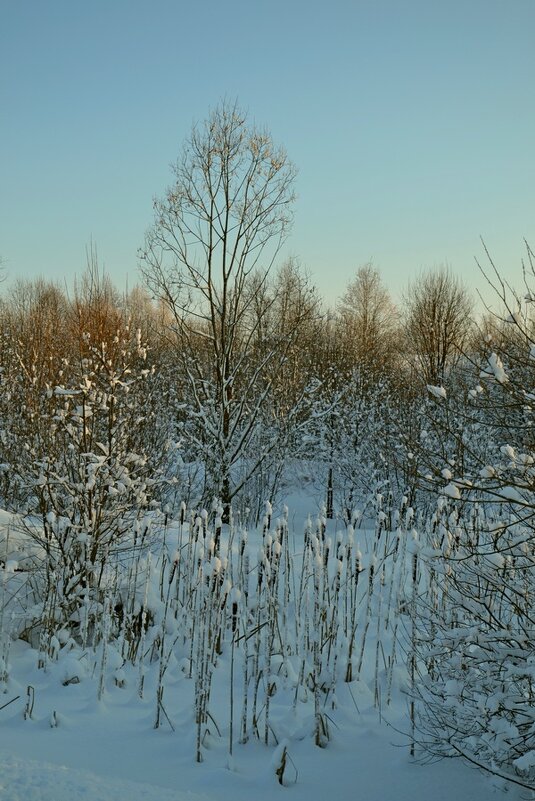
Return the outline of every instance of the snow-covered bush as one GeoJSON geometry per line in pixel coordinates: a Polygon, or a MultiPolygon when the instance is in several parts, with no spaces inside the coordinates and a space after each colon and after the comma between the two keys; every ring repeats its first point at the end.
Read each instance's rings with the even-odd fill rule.
{"type": "Polygon", "coordinates": [[[425,573],[417,608],[417,649],[420,680],[413,687],[419,702],[415,735],[430,752],[451,756],[461,755],[483,767],[535,787],[535,717],[533,713],[535,666],[535,462],[534,413],[535,363],[533,359],[533,295],[528,291],[525,307],[507,317],[507,325],[514,326],[513,336],[501,339],[499,353],[491,340],[476,369],[472,388],[461,401],[453,396],[435,400],[444,407],[441,413],[442,448],[434,453],[429,472],[423,476],[440,497],[423,538],[420,563],[425,573]]]}
{"type": "Polygon", "coordinates": [[[316,491],[322,493],[328,516],[339,515],[349,523],[355,506],[368,507],[371,518],[375,513],[375,500],[378,492],[386,499],[391,497],[402,498],[411,482],[410,466],[400,431],[409,439],[415,414],[411,406],[388,378],[369,374],[361,370],[354,372],[343,381],[327,382],[320,389],[318,402],[305,428],[305,436],[297,452],[307,461],[315,475],[316,491]]]}
{"type": "Polygon", "coordinates": [[[132,337],[127,327],[110,343],[92,344],[89,334],[85,338],[78,371],[72,370],[69,381],[46,389],[39,399],[40,411],[34,434],[27,444],[29,458],[13,465],[27,489],[26,531],[40,548],[32,578],[36,602],[32,615],[37,628],[51,636],[57,627],[83,627],[82,615],[87,614],[92,602],[98,605],[90,611],[95,615],[116,560],[145,543],[150,512],[158,506],[158,491],[163,477],[160,470],[166,454],[164,437],[150,411],[152,370],[146,365],[146,351],[139,332],[132,337]]]}

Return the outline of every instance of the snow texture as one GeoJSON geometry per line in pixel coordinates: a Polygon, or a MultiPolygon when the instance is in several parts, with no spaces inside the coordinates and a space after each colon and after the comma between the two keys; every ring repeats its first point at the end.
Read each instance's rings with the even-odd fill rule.
{"type": "Polygon", "coordinates": [[[208,796],[186,791],[179,792],[158,786],[99,776],[91,772],[54,764],[26,759],[22,757],[0,753],[0,800],[5,801],[90,801],[121,801],[126,798],[130,801],[210,801],[208,796]]]}

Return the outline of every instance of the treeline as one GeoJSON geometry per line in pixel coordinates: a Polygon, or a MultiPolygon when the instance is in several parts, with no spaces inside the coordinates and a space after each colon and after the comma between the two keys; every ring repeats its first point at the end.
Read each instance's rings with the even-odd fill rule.
{"type": "MultiPolygon", "coordinates": [[[[127,441],[158,460],[168,439],[181,444],[174,468],[182,484],[189,484],[190,500],[209,505],[214,497],[230,503],[245,493],[244,508],[258,493],[273,497],[284,458],[334,459],[334,449],[345,450],[348,463],[358,466],[356,454],[366,442],[366,430],[380,422],[372,418],[383,410],[382,431],[395,428],[388,415],[407,415],[426,384],[449,385],[464,354],[477,347],[478,329],[471,317],[469,295],[449,272],[440,270],[426,274],[405,298],[402,308],[396,307],[377,270],[369,265],[360,268],[335,307],[328,310],[305,274],[293,261],[265,280],[252,274],[225,334],[214,332],[194,310],[179,320],[173,304],[141,287],[122,295],[99,269],[95,252],[91,251],[87,271],[69,292],[46,280],[16,281],[1,297],[2,452],[4,505],[18,505],[30,488],[20,477],[19,461],[40,461],[55,451],[56,428],[49,423],[58,405],[86,399],[84,385],[105,383],[109,395],[128,389],[128,402],[108,410],[107,426],[112,430],[119,418],[127,441]]],[[[337,476],[349,486],[351,479],[337,476]]]]}

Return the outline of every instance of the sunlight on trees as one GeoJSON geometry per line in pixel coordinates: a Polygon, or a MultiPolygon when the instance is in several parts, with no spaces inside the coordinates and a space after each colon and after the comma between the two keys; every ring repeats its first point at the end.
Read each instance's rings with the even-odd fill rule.
{"type": "MultiPolygon", "coordinates": [[[[44,678],[62,664],[62,684],[93,682],[98,700],[130,683],[139,702],[153,697],[155,729],[186,718],[172,694],[178,686],[191,703],[195,761],[206,759],[210,740],[225,741],[230,761],[235,745],[255,739],[276,749],[272,771],[282,785],[289,782],[293,736],[323,748],[331,741],[343,692],[361,715],[352,690],[364,692],[380,718],[396,702],[408,711],[403,719],[410,752],[417,759],[459,756],[499,780],[535,792],[534,654],[535,420],[535,255],[527,244],[519,290],[504,280],[485,247],[482,268],[499,306],[477,317],[467,288],[445,267],[423,273],[396,307],[375,266],[360,266],[335,308],[327,308],[297,258],[275,264],[292,223],[295,168],[268,133],[251,124],[237,106],[223,103],[193,130],[174,169],[174,183],[154,205],[155,217],[140,255],[145,283],[122,297],[100,266],[93,244],[87,250],[87,270],[70,293],[43,279],[3,287],[0,309],[0,514],[0,687],[6,692],[17,669],[9,653],[18,638],[44,678]],[[283,504],[291,496],[314,507],[298,518],[283,504]]],[[[29,683],[23,720],[32,720],[36,689],[29,683]]]]}

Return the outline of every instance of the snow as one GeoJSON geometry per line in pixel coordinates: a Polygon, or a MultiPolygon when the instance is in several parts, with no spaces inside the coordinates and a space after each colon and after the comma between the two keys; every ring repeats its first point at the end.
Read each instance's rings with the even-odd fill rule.
{"type": "Polygon", "coordinates": [[[510,314],[506,317],[505,322],[507,323],[516,325],[518,328],[522,328],[524,321],[524,317],[520,307],[515,310],[510,312],[510,314]]]}
{"type": "MultiPolygon", "coordinates": [[[[243,745],[235,741],[232,757],[228,754],[226,730],[220,738],[214,729],[203,746],[203,764],[196,764],[192,679],[187,678],[187,659],[171,661],[166,676],[163,704],[169,717],[157,730],[154,726],[157,662],[146,666],[144,698],[139,698],[137,666],[122,663],[114,646],[108,648],[108,669],[102,701],[97,700],[98,673],[79,647],[70,649],[68,633],[62,629],[57,636],[57,661],[50,661],[46,671],[37,668],[37,653],[24,642],[12,643],[10,658],[11,671],[5,694],[0,695],[0,801],[142,801],[264,801],[285,796],[295,801],[360,798],[370,801],[452,801],[458,799],[485,801],[507,797],[503,786],[460,761],[447,760],[430,764],[425,754],[409,755],[407,675],[402,658],[392,674],[394,692],[388,704],[384,670],[380,672],[381,700],[374,698],[373,660],[367,660],[361,678],[338,683],[328,711],[330,738],[324,749],[314,745],[311,699],[300,698],[295,712],[284,684],[284,660],[281,655],[272,655],[270,669],[274,687],[270,715],[279,745],[254,739],[243,745]],[[24,717],[28,688],[33,688],[35,699],[31,717],[24,717]],[[286,758],[282,788],[276,776],[283,754],[286,758]]],[[[333,550],[347,535],[365,572],[376,561],[370,550],[375,532],[345,527],[340,520],[321,520],[333,550]]],[[[229,653],[223,655],[214,674],[212,710],[216,720],[224,720],[228,704],[229,653]]],[[[310,500],[294,496],[287,517],[294,523],[289,535],[300,558],[303,532],[310,500]]],[[[248,532],[252,554],[261,548],[261,532],[248,532]]],[[[406,532],[408,554],[418,551],[416,532],[406,532]]],[[[288,681],[296,680],[295,665],[287,661],[288,681]]],[[[214,556],[211,567],[217,572],[221,569],[221,560],[214,556]]],[[[371,623],[369,636],[371,653],[375,650],[371,623]]],[[[517,799],[516,790],[508,788],[507,799],[517,799]]],[[[231,589],[230,598],[239,602],[238,589],[231,589]]],[[[0,513],[0,521],[14,522],[0,513]]],[[[390,647],[388,637],[384,639],[386,653],[390,647]]]]}
{"type": "MultiPolygon", "coordinates": [[[[147,708],[140,714],[129,696],[118,690],[115,698],[98,707],[77,685],[50,693],[34,720],[23,721],[20,702],[15,714],[1,711],[0,746],[0,797],[1,801],[188,801],[260,801],[288,797],[295,801],[322,801],[326,798],[347,799],[358,797],[371,801],[452,801],[456,799],[488,801],[491,785],[489,779],[459,762],[446,761],[428,765],[410,759],[406,738],[395,729],[407,726],[404,708],[385,710],[382,724],[369,689],[354,681],[351,693],[341,699],[342,712],[338,717],[338,726],[327,748],[319,749],[311,743],[305,721],[302,725],[301,739],[287,741],[289,759],[287,769],[288,787],[279,787],[275,774],[276,751],[255,742],[236,748],[232,766],[214,742],[205,763],[196,765],[187,749],[191,740],[185,732],[155,731],[147,708]],[[72,698],[57,728],[52,729],[44,713],[67,690],[72,698]]],[[[499,801],[501,792],[492,796],[499,801]]]]}
{"type": "Polygon", "coordinates": [[[183,791],[179,793],[173,790],[154,785],[100,776],[93,772],[68,767],[64,765],[26,759],[22,757],[0,752],[0,798],[4,801],[72,801],[117,801],[122,798],[131,801],[210,801],[209,796],[183,791]]]}
{"type": "Polygon", "coordinates": [[[441,489],[441,494],[450,498],[457,500],[461,498],[461,495],[458,487],[454,483],[450,483],[441,489]]]}
{"type": "Polygon", "coordinates": [[[519,758],[514,761],[515,766],[521,771],[525,771],[535,766],[535,751],[531,750],[519,758]]]}
{"type": "Polygon", "coordinates": [[[509,445],[505,445],[500,448],[502,454],[508,458],[513,462],[514,462],[516,458],[516,454],[515,449],[511,446],[509,445]]]}
{"type": "Polygon", "coordinates": [[[517,487],[511,486],[507,486],[502,488],[498,491],[496,491],[496,497],[504,499],[516,503],[516,504],[529,506],[528,502],[522,493],[517,487]]]}
{"type": "Polygon", "coordinates": [[[488,358],[486,366],[480,371],[480,378],[487,380],[494,380],[501,384],[507,383],[509,379],[506,373],[501,359],[496,353],[492,353],[488,358]]]}
{"type": "Polygon", "coordinates": [[[427,385],[427,390],[435,397],[440,400],[442,399],[446,399],[446,391],[444,387],[440,386],[427,385]]]}

